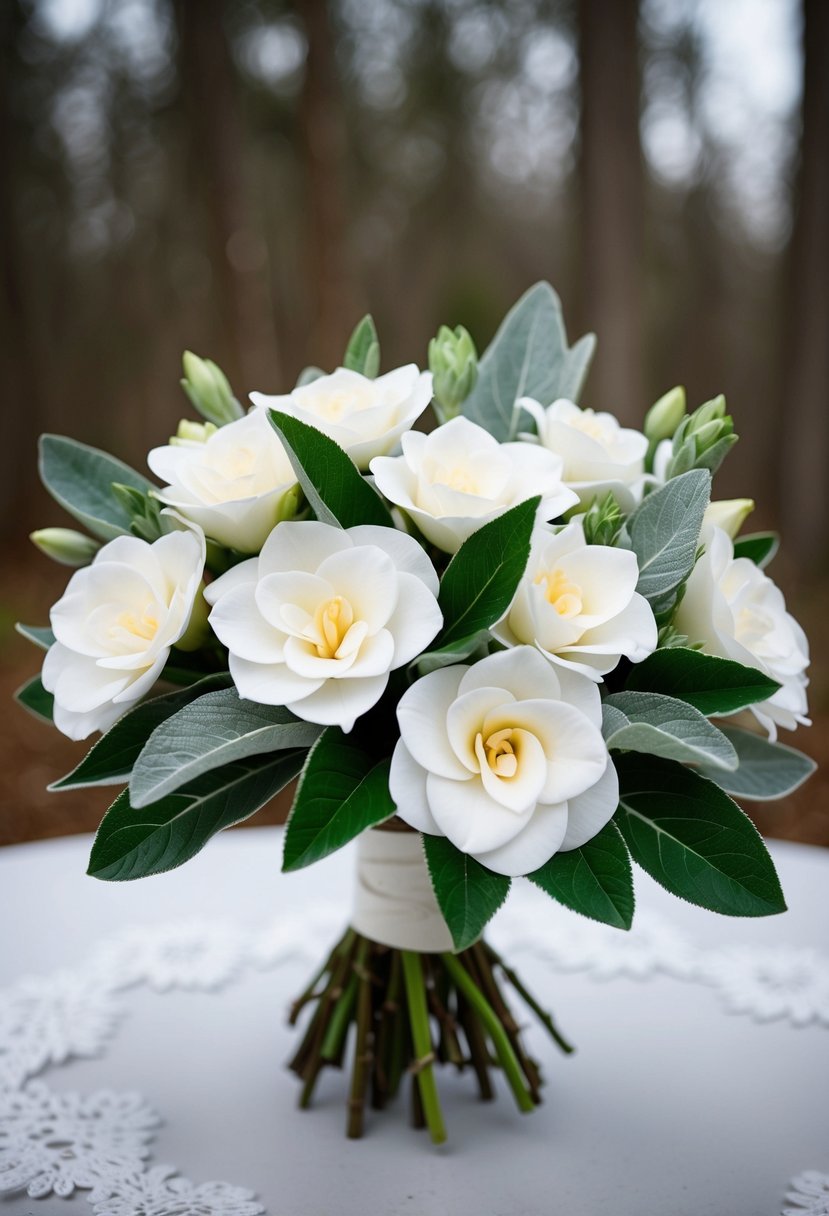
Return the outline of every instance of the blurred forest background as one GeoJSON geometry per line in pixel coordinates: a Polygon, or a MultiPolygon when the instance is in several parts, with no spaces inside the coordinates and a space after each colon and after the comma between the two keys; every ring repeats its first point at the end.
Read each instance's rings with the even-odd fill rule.
{"type": "MultiPolygon", "coordinates": [[[[829,476],[829,3],[825,0],[145,0],[3,0],[0,4],[0,364],[3,388],[0,493],[2,508],[0,843],[94,827],[107,803],[107,790],[48,796],[43,787],[74,764],[81,751],[9,704],[10,691],[37,668],[38,655],[12,632],[15,619],[41,624],[69,573],[39,556],[25,539],[31,527],[65,522],[35,481],[35,438],[43,429],[69,433],[143,467],[145,452],[172,433],[187,404],[177,384],[183,348],[212,357],[225,369],[240,399],[250,390],[287,391],[305,362],[334,368],[353,324],[369,309],[378,320],[386,368],[424,357],[437,324],[465,322],[482,349],[508,306],[533,281],[548,277],[562,297],[571,337],[594,329],[600,344],[583,402],[638,425],[647,406],[673,383],[685,383],[692,406],[724,390],[743,438],[718,479],[717,497],[752,494],[759,504],[751,525],[782,527],[786,551],[772,570],[813,640],[812,728],[797,743],[828,764],[829,476]]],[[[829,844],[828,775],[757,820],[771,834],[829,844]]]]}

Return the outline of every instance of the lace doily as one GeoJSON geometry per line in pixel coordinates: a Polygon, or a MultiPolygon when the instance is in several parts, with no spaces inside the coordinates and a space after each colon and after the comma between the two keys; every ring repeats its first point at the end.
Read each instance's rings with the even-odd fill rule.
{"type": "MultiPolygon", "coordinates": [[[[236,980],[249,968],[270,970],[293,958],[315,962],[342,924],[342,909],[332,903],[298,913],[288,913],[255,930],[223,921],[196,921],[128,929],[102,942],[80,966],[43,976],[25,977],[0,992],[0,1192],[23,1192],[33,1199],[84,1192],[96,1216],[259,1216],[266,1211],[251,1191],[223,1182],[188,1180],[171,1166],[148,1164],[160,1118],[138,1094],[101,1091],[85,1095],[53,1091],[37,1076],[72,1059],[101,1055],[125,1016],[123,992],[142,984],[160,993],[176,989],[213,991],[236,980]]],[[[811,949],[738,947],[702,948],[667,919],[647,909],[638,911],[634,930],[624,934],[544,903],[544,915],[535,915],[534,892],[522,891],[497,917],[490,934],[494,944],[513,956],[528,955],[559,971],[580,971],[603,983],[622,977],[643,981],[658,975],[709,986],[729,1012],[763,1022],[780,1018],[795,1026],[829,1026],[829,957],[811,949]]],[[[790,1182],[783,1216],[829,1216],[829,1175],[807,1170],[790,1182]]]]}

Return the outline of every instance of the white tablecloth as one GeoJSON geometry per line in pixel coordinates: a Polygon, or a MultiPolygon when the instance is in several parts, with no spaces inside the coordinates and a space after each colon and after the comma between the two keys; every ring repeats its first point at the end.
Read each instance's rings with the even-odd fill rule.
{"type": "MultiPolygon", "coordinates": [[[[231,979],[218,991],[204,991],[209,974],[160,993],[145,983],[116,994],[127,1014],[100,1056],[48,1068],[41,1079],[55,1091],[138,1090],[164,1120],[153,1138],[148,1164],[169,1163],[194,1182],[218,1179],[254,1190],[270,1216],[597,1216],[772,1216],[780,1212],[789,1179],[807,1168],[829,1171],[829,1027],[810,1013],[809,975],[805,975],[806,1006],[792,998],[793,1016],[764,1022],[725,1009],[726,990],[689,978],[705,959],[730,973],[726,947],[764,959],[825,958],[829,901],[829,852],[786,843],[772,847],[790,909],[784,916],[754,921],[733,921],[681,904],[637,872],[638,908],[650,945],[621,965],[590,935],[578,946],[581,922],[519,882],[492,930],[511,940],[521,976],[549,1006],[579,1051],[567,1059],[534,1027],[529,1034],[547,1078],[544,1106],[529,1116],[518,1115],[502,1085],[496,1104],[479,1103],[472,1078],[438,1075],[450,1141],[440,1150],[408,1126],[406,1101],[381,1115],[369,1112],[366,1138],[355,1143],[344,1139],[344,1076],[325,1074],[313,1111],[296,1111],[297,1081],[283,1066],[297,1035],[285,1026],[286,1006],[305,981],[327,917],[347,919],[353,861],[349,849],[298,875],[281,876],[279,830],[261,828],[224,834],[181,870],[137,883],[107,884],[85,877],[88,837],[0,849],[0,990],[27,974],[41,975],[81,966],[101,943],[131,926],[169,926],[207,917],[229,936],[212,964],[231,979]],[[318,916],[304,955],[280,956],[279,929],[313,908],[318,916]],[[239,964],[237,929],[249,946],[266,924],[259,966],[239,964]],[[678,978],[648,962],[648,951],[676,956],[678,978]],[[586,970],[575,969],[583,947],[586,970]],[[576,944],[560,953],[568,933],[576,944]]],[[[92,1213],[85,1190],[65,1199],[0,1195],[0,1216],[92,1213]]],[[[765,1014],[774,1013],[775,977],[769,981],[765,1014]]],[[[730,992],[731,1001],[751,1005],[751,994],[730,992]]]]}

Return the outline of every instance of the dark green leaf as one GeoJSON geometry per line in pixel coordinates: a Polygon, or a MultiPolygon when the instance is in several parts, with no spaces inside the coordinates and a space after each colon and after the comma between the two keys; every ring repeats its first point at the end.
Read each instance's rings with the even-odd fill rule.
{"type": "Polygon", "coordinates": [[[463,413],[502,442],[514,437],[518,430],[519,420],[516,402],[524,395],[547,405],[560,396],[577,402],[596,342],[593,335],[584,336],[572,347],[568,347],[559,298],[548,283],[541,281],[528,290],[508,313],[480,362],[478,378],[474,389],[463,405],[463,413]]]}
{"type": "Polygon", "coordinates": [[[672,761],[632,756],[619,757],[616,762],[620,778],[620,806],[615,818],[635,861],[671,893],[712,911],[735,916],[765,916],[785,911],[786,907],[774,865],[757,830],[740,808],[715,783],[672,761]]]}
{"type": "Polygon", "coordinates": [[[349,340],[343,362],[344,367],[372,379],[377,376],[380,364],[380,348],[378,335],[372,316],[367,314],[355,328],[349,340]]]}
{"type": "Polygon", "coordinates": [[[560,903],[585,916],[621,929],[629,929],[632,923],[635,903],[631,862],[627,847],[617,827],[611,821],[594,837],[580,848],[555,854],[546,864],[526,877],[560,903]]]}
{"type": "Polygon", "coordinates": [[[111,489],[114,482],[145,492],[153,488],[152,483],[144,476],[108,454],[65,437],[47,434],[40,438],[39,469],[42,482],[54,499],[71,515],[86,526],[96,536],[105,541],[130,531],[132,517],[111,489]]]}
{"type": "Polygon", "coordinates": [[[733,796],[755,801],[775,800],[791,793],[810,777],[817,767],[813,760],[796,749],[777,742],[772,742],[762,736],[743,729],[722,725],[722,729],[736,750],[740,765],[735,771],[726,773],[701,766],[699,771],[719,785],[733,796]]]}
{"type": "Polygon", "coordinates": [[[388,789],[389,760],[375,761],[348,739],[338,727],[329,727],[311,749],[285,831],[283,871],[296,870],[319,860],[340,848],[366,829],[391,817],[396,811],[388,789]]]}
{"type": "Polygon", "coordinates": [[[310,747],[321,733],[322,727],[300,720],[284,707],[264,705],[240,698],[235,688],[225,688],[198,696],[167,717],[154,729],[136,760],[130,781],[130,797],[133,808],[141,808],[180,788],[205,773],[235,761],[273,751],[310,747]]]}
{"type": "Polygon", "coordinates": [[[676,594],[692,570],[696,557],[703,517],[710,498],[710,474],[705,470],[693,470],[671,480],[658,490],[646,497],[627,522],[627,527],[631,548],[638,558],[639,569],[638,592],[648,599],[655,611],[664,610],[670,598],[676,594]]]}
{"type": "Polygon", "coordinates": [[[15,700],[37,718],[52,724],[54,700],[53,695],[44,688],[40,677],[37,676],[27,682],[14,693],[15,700]]]}
{"type": "Polygon", "coordinates": [[[452,936],[456,952],[462,951],[472,945],[479,937],[485,926],[507,897],[511,883],[510,878],[490,871],[469,855],[462,853],[445,837],[424,834],[423,841],[429,873],[438,904],[452,936]]]}
{"type": "Polygon", "coordinates": [[[735,540],[734,545],[734,554],[735,558],[743,557],[751,560],[761,568],[765,568],[773,559],[779,549],[779,536],[772,532],[748,534],[735,540]]]}
{"type": "Polygon", "coordinates": [[[54,635],[50,627],[43,627],[29,626],[18,622],[15,626],[16,631],[22,636],[44,651],[47,651],[55,641],[54,635]]]}
{"type": "Polygon", "coordinates": [[[683,647],[674,647],[656,651],[642,662],[633,667],[627,680],[627,689],[658,692],[684,700],[706,715],[728,714],[770,697],[779,689],[779,685],[755,668],[683,647]]]}
{"type": "Polygon", "coordinates": [[[196,697],[228,685],[231,677],[226,672],[206,677],[184,689],[171,692],[145,700],[126,712],[92,747],[85,757],[72,771],[48,787],[52,790],[125,783],[137,758],[153,730],[162,722],[176,713],[196,697]]]}
{"type": "Polygon", "coordinates": [[[466,540],[452,559],[442,578],[439,594],[439,602],[444,618],[444,627],[435,642],[434,651],[472,639],[495,623],[509,607],[528,561],[531,536],[540,499],[536,496],[512,508],[504,514],[484,525],[466,540]]]}
{"type": "Polygon", "coordinates": [[[164,798],[139,812],[130,806],[128,790],[124,790],[106,813],[94,841],[88,872],[91,876],[108,881],[132,880],[176,868],[198,853],[210,838],[218,832],[251,816],[286,786],[300,772],[304,751],[280,752],[277,757],[259,757],[229,765],[224,769],[206,774],[185,788],[164,798]]]}
{"type": "Polygon", "coordinates": [[[477,633],[463,639],[424,653],[415,661],[413,665],[421,676],[443,667],[466,661],[480,649],[485,648],[491,640],[491,636],[487,630],[482,630],[477,633]]]}
{"type": "Polygon", "coordinates": [[[363,478],[347,454],[331,439],[316,428],[278,411],[268,410],[270,421],[283,443],[303,491],[318,519],[323,522],[347,528],[361,524],[368,524],[393,527],[393,520],[389,511],[369,482],[363,478]]]}

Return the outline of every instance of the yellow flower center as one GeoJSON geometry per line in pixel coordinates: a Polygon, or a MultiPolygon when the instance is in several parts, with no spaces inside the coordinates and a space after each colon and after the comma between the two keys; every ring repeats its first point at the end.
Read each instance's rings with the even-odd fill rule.
{"type": "Polygon", "coordinates": [[[457,465],[451,468],[440,469],[434,477],[434,481],[456,491],[471,494],[479,494],[480,490],[478,481],[469,468],[461,465],[457,465]]]}
{"type": "Polygon", "coordinates": [[[603,443],[607,442],[611,438],[609,426],[597,418],[593,410],[585,408],[580,414],[568,420],[570,426],[591,438],[603,443]]]}
{"type": "Polygon", "coordinates": [[[113,628],[110,632],[114,634],[119,629],[146,641],[151,641],[160,626],[153,609],[147,608],[140,617],[131,612],[124,612],[118,617],[113,628]]]}
{"type": "Polygon", "coordinates": [[[560,569],[555,569],[551,571],[541,571],[536,576],[534,582],[545,587],[545,597],[559,616],[565,619],[569,619],[581,613],[583,608],[582,588],[577,584],[570,582],[566,574],[560,569]]]}
{"type": "Polygon", "coordinates": [[[353,610],[349,602],[341,596],[336,597],[320,605],[315,612],[314,623],[317,637],[316,650],[319,657],[328,659],[335,658],[345,636],[354,621],[353,610]]]}
{"type": "Polygon", "coordinates": [[[317,415],[335,422],[351,414],[372,408],[375,404],[374,394],[369,390],[356,387],[351,387],[338,391],[334,391],[323,396],[321,395],[314,400],[312,408],[317,415]]]}
{"type": "Polygon", "coordinates": [[[490,735],[484,743],[485,754],[489,767],[494,774],[503,778],[510,778],[516,775],[518,767],[518,759],[512,741],[513,732],[511,728],[504,728],[490,735]]]}

